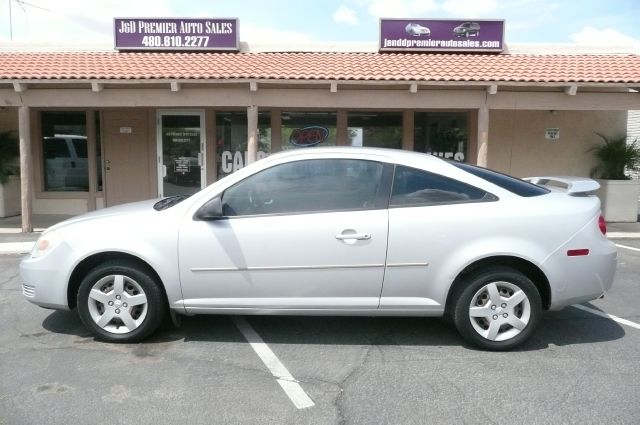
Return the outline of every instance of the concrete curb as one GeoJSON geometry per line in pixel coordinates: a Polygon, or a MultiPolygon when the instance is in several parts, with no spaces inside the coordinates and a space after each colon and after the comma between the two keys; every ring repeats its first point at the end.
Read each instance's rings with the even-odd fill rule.
{"type": "Polygon", "coordinates": [[[31,241],[25,242],[16,242],[0,243],[0,255],[5,254],[25,254],[31,252],[35,242],[31,241]]]}
{"type": "MultiPolygon", "coordinates": [[[[0,234],[21,234],[22,232],[21,228],[16,228],[12,227],[10,228],[0,228],[0,234]]],[[[44,228],[34,228],[33,234],[34,233],[41,233],[45,230],[47,230],[44,228]]]]}

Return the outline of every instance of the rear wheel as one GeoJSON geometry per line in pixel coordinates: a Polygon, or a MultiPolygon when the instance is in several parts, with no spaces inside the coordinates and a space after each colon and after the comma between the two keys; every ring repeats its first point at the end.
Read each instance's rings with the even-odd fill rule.
{"type": "Polygon", "coordinates": [[[481,348],[491,350],[509,350],[524,342],[534,331],[540,319],[542,308],[541,299],[537,289],[528,277],[513,269],[504,267],[494,267],[471,275],[466,281],[464,286],[458,291],[454,300],[453,319],[456,328],[466,341],[481,348]]]}
{"type": "Polygon", "coordinates": [[[93,269],[83,280],[80,285],[77,297],[77,304],[80,317],[83,322],[99,339],[111,342],[134,342],[142,340],[156,330],[162,322],[167,309],[165,298],[159,284],[153,275],[143,268],[132,262],[110,261],[102,264],[93,269]]]}

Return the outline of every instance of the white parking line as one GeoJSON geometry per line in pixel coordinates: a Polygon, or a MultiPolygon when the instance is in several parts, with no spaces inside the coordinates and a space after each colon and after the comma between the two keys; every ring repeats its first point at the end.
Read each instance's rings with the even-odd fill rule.
{"type": "Polygon", "coordinates": [[[260,336],[243,317],[234,317],[233,321],[249,343],[258,356],[276,379],[278,383],[293,403],[298,409],[302,409],[315,406],[315,404],[305,392],[299,384],[260,336]]]}
{"type": "Polygon", "coordinates": [[[619,244],[614,244],[618,247],[631,250],[640,252],[640,249],[638,248],[625,245],[619,244]]]}
{"type": "Polygon", "coordinates": [[[595,315],[613,320],[621,324],[629,326],[640,330],[640,324],[612,315],[607,313],[578,304],[576,304],[572,307],[591,313],[595,315]]]}
{"type": "Polygon", "coordinates": [[[627,239],[634,238],[632,239],[640,238],[640,233],[636,232],[607,232],[607,237],[614,239],[623,238],[627,239]]]}

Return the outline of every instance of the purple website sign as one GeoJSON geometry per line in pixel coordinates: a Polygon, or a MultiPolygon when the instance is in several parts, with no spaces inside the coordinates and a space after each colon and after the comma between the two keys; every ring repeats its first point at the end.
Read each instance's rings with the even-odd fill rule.
{"type": "Polygon", "coordinates": [[[502,52],[504,47],[504,20],[437,20],[415,19],[380,19],[380,51],[405,51],[480,52],[502,52]]]}
{"type": "Polygon", "coordinates": [[[114,18],[114,25],[115,50],[196,50],[239,51],[239,23],[237,18],[214,18],[210,19],[172,18],[114,18]]]}

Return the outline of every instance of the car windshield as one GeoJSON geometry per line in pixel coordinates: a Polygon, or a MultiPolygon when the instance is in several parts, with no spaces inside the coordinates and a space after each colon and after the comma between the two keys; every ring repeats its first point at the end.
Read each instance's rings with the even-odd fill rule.
{"type": "Polygon", "coordinates": [[[157,211],[161,211],[169,208],[181,202],[190,196],[184,195],[177,195],[169,197],[163,199],[154,204],[153,208],[157,211]]]}

